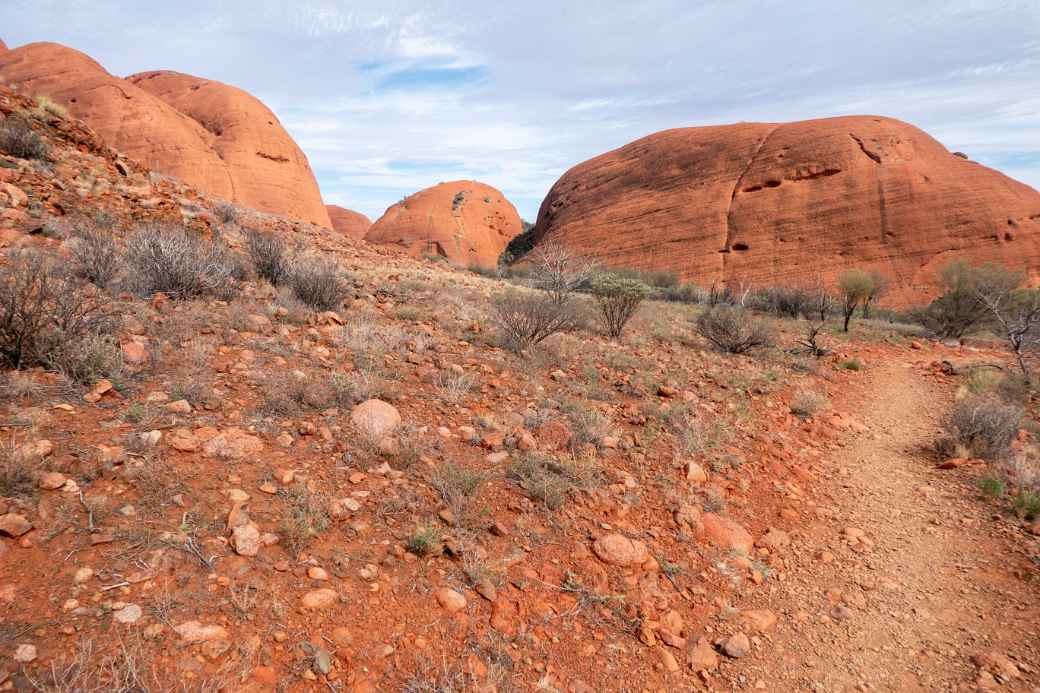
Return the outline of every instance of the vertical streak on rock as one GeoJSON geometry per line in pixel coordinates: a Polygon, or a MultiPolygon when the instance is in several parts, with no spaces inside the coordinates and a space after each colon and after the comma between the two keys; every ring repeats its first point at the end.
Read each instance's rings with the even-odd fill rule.
{"type": "Polygon", "coordinates": [[[728,281],[727,273],[728,257],[730,253],[734,234],[732,215],[732,209],[734,200],[741,187],[742,182],[754,163],[758,155],[775,132],[783,126],[778,124],[765,135],[756,147],[743,171],[736,179],[726,210],[726,231],[725,244],[720,253],[722,257],[722,263],[720,281],[724,284],[728,281]]]}

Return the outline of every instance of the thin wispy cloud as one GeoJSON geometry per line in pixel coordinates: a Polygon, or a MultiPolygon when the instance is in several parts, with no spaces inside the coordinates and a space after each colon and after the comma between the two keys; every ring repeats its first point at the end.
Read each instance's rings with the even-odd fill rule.
{"type": "Polygon", "coordinates": [[[1032,0],[878,0],[872,3],[826,0],[656,0],[600,3],[592,13],[585,5],[540,0],[496,6],[456,0],[304,0],[292,4],[269,0],[187,0],[178,4],[93,0],[8,0],[0,6],[0,36],[11,45],[50,39],[87,51],[116,75],[166,67],[239,85],[268,103],[308,154],[327,200],[376,216],[405,195],[444,180],[475,177],[501,189],[530,220],[550,186],[569,166],[660,129],[741,121],[781,121],[860,113],[890,115],[922,127],[950,147],[1040,188],[1040,96],[1036,95],[1040,61],[1040,4],[1032,0]]]}

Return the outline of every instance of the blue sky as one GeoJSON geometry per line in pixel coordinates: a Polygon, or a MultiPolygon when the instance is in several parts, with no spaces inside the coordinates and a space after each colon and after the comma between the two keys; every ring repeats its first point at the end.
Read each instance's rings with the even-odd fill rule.
{"type": "Polygon", "coordinates": [[[484,3],[440,0],[302,0],[292,3],[269,0],[183,0],[179,3],[107,0],[4,0],[0,5],[0,35],[11,47],[38,40],[57,41],[85,51],[118,76],[149,69],[173,69],[235,84],[265,100],[308,154],[326,200],[378,217],[386,207],[412,192],[444,180],[475,177],[501,189],[532,222],[548,188],[570,165],[664,128],[744,121],[776,121],[864,113],[894,116],[924,128],[948,146],[1040,189],[1040,0],[645,0],[641,1],[484,3]]]}

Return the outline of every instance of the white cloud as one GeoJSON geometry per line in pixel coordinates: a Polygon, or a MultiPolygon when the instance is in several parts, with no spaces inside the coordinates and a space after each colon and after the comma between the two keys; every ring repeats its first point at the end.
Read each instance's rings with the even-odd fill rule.
{"type": "Polygon", "coordinates": [[[13,45],[35,40],[56,40],[84,50],[117,74],[160,68],[178,69],[239,85],[267,101],[308,154],[328,200],[376,216],[406,194],[443,180],[476,177],[502,189],[529,219],[556,178],[576,163],[655,131],[671,127],[753,120],[778,121],[857,113],[892,115],[922,127],[952,149],[961,149],[977,160],[1005,166],[1009,175],[1040,185],[1040,162],[1023,154],[1040,152],[1040,99],[1035,92],[1040,66],[1040,4],[1032,0],[877,0],[867,3],[820,0],[616,0],[599,3],[593,13],[581,5],[536,0],[493,7],[468,0],[303,0],[291,5],[275,0],[184,0],[176,5],[103,0],[8,0],[0,4],[0,36],[13,45]],[[379,88],[394,77],[394,89],[379,88]]]}

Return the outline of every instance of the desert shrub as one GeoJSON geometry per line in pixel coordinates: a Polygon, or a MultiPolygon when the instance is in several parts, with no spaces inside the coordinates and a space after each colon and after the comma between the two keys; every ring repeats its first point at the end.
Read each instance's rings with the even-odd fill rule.
{"type": "Polygon", "coordinates": [[[11,448],[5,446],[0,448],[0,498],[33,497],[36,493],[37,486],[36,479],[32,464],[25,459],[14,454],[11,448]]]}
{"type": "Polygon", "coordinates": [[[843,330],[848,333],[849,323],[857,307],[866,303],[874,291],[874,279],[870,273],[857,269],[852,269],[841,273],[838,278],[838,286],[841,298],[843,315],[843,330]]]}
{"type": "Polygon", "coordinates": [[[828,404],[826,397],[818,393],[810,391],[799,391],[795,395],[789,408],[793,414],[802,418],[808,418],[813,416],[820,411],[826,408],[828,404]]]}
{"type": "Polygon", "coordinates": [[[779,317],[794,318],[812,315],[815,297],[814,292],[808,289],[795,287],[772,286],[763,288],[751,294],[748,307],[763,312],[769,313],[779,317]]]}
{"type": "Polygon", "coordinates": [[[123,269],[124,261],[117,243],[111,235],[92,226],[77,230],[75,240],[70,244],[73,267],[76,274],[103,289],[112,286],[119,277],[123,269]]]}
{"type": "Polygon", "coordinates": [[[1022,275],[1003,266],[994,264],[973,266],[964,261],[955,261],[946,266],[939,275],[943,293],[925,308],[913,311],[912,318],[938,337],[945,339],[959,339],[967,333],[984,325],[990,316],[990,311],[981,296],[999,295],[1017,287],[1022,282],[1022,275]]]}
{"type": "Polygon", "coordinates": [[[440,494],[445,505],[454,515],[456,524],[463,527],[473,527],[480,523],[480,519],[485,513],[485,508],[481,506],[479,492],[481,487],[489,477],[482,472],[449,462],[443,464],[434,471],[431,478],[431,484],[440,494]]]}
{"type": "Polygon", "coordinates": [[[64,119],[67,115],[67,109],[63,106],[54,101],[49,96],[43,95],[35,96],[35,101],[36,105],[35,109],[36,113],[42,117],[49,115],[64,119]]]}
{"type": "Polygon", "coordinates": [[[48,359],[50,366],[72,380],[80,383],[91,384],[103,378],[109,378],[118,374],[123,368],[122,350],[116,338],[109,334],[100,334],[91,332],[64,340],[51,354],[48,359]]]}
{"type": "Polygon", "coordinates": [[[330,520],[326,499],[308,490],[305,485],[298,484],[292,488],[279,490],[279,495],[285,499],[285,505],[280,534],[286,548],[293,556],[308,545],[313,538],[318,536],[328,528],[330,520]]]}
{"type": "Polygon", "coordinates": [[[238,220],[239,214],[239,209],[233,204],[229,202],[219,202],[213,206],[213,212],[218,221],[223,224],[233,224],[238,220]]]}
{"type": "Polygon", "coordinates": [[[247,252],[257,275],[269,282],[274,286],[279,286],[286,283],[289,279],[292,271],[292,263],[290,254],[283,240],[274,234],[261,232],[249,229],[246,233],[247,252]]]}
{"type": "Polygon", "coordinates": [[[190,233],[180,226],[149,223],[139,227],[127,240],[126,259],[131,287],[138,294],[149,296],[160,292],[177,299],[188,299],[209,294],[230,298],[236,288],[234,259],[224,246],[190,233]]]}
{"type": "Polygon", "coordinates": [[[624,327],[635,313],[641,303],[650,293],[650,287],[639,280],[612,273],[602,273],[593,276],[590,282],[590,290],[594,297],[599,308],[600,316],[609,335],[613,338],[619,337],[624,327]]]}
{"type": "Polygon", "coordinates": [[[533,453],[526,453],[512,462],[507,471],[507,477],[517,483],[529,498],[543,504],[547,509],[554,510],[562,508],[571,493],[576,490],[591,488],[598,484],[600,479],[598,471],[592,465],[557,459],[533,453]]]}
{"type": "Polygon", "coordinates": [[[101,312],[101,302],[95,291],[52,260],[33,253],[19,253],[9,256],[8,262],[0,271],[0,363],[14,369],[38,365],[53,368],[68,364],[69,355],[75,352],[77,343],[112,331],[111,321],[101,312]]]}
{"type": "Polygon", "coordinates": [[[313,309],[323,311],[328,311],[340,307],[347,294],[347,286],[340,274],[340,270],[334,261],[322,258],[297,259],[289,278],[290,287],[296,298],[313,309]]]}
{"type": "Polygon", "coordinates": [[[427,525],[423,527],[417,527],[413,533],[409,536],[406,542],[406,549],[411,553],[417,556],[423,557],[432,554],[437,550],[441,543],[442,537],[438,528],[432,525],[427,525]]]}
{"type": "Polygon", "coordinates": [[[680,283],[674,286],[659,288],[655,297],[660,300],[671,302],[693,304],[704,304],[707,300],[707,292],[703,289],[693,284],[687,283],[680,283]]]}
{"type": "Polygon", "coordinates": [[[575,328],[580,321],[580,317],[576,308],[570,300],[561,304],[548,293],[516,290],[509,290],[493,303],[493,320],[500,332],[504,346],[518,353],[522,353],[529,348],[540,343],[553,334],[575,328]]]}
{"type": "Polygon", "coordinates": [[[22,119],[14,116],[8,116],[0,125],[0,152],[19,158],[25,159],[46,160],[49,155],[49,148],[45,141],[22,119]]]}
{"type": "Polygon", "coordinates": [[[702,313],[696,320],[695,325],[700,334],[719,349],[728,353],[739,354],[747,352],[755,348],[769,346],[773,343],[772,333],[766,324],[741,308],[716,306],[702,313]]]}
{"type": "Polygon", "coordinates": [[[955,403],[943,422],[944,435],[938,442],[939,453],[948,456],[966,455],[989,460],[1000,460],[1007,456],[1011,443],[1017,435],[1023,416],[1023,408],[986,396],[970,396],[955,403]]]}

